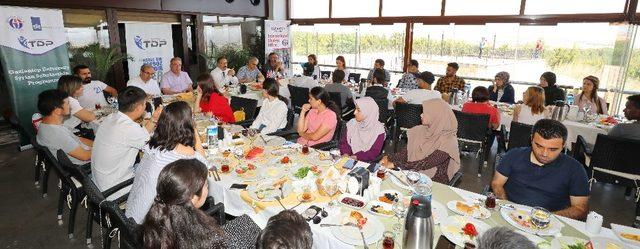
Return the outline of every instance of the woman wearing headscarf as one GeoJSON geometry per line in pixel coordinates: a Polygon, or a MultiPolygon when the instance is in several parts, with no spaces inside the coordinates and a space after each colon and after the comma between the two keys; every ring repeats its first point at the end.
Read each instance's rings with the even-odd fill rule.
{"type": "Polygon", "coordinates": [[[380,163],[387,168],[398,168],[404,170],[418,171],[427,175],[434,181],[446,184],[460,168],[460,160],[456,133],[458,124],[454,114],[450,106],[441,99],[432,99],[423,102],[422,125],[415,126],[407,132],[408,140],[407,147],[400,152],[384,157],[380,163]]]}
{"type": "Polygon", "coordinates": [[[357,160],[369,162],[375,160],[383,149],[385,137],[385,129],[382,123],[378,121],[379,115],[379,109],[375,101],[370,97],[366,97],[355,100],[356,108],[354,113],[355,117],[348,122],[346,126],[346,130],[343,134],[340,141],[339,147],[341,154],[349,156],[357,160]]]}
{"type": "Polygon", "coordinates": [[[503,71],[496,74],[494,80],[494,84],[488,88],[490,95],[490,100],[498,102],[502,102],[511,104],[515,104],[514,95],[514,89],[509,80],[510,76],[508,72],[503,71]]]}
{"type": "Polygon", "coordinates": [[[545,99],[545,106],[554,105],[558,101],[565,101],[565,92],[560,88],[556,84],[556,75],[552,72],[546,72],[541,75],[539,80],[540,84],[538,85],[544,89],[545,99]]]}

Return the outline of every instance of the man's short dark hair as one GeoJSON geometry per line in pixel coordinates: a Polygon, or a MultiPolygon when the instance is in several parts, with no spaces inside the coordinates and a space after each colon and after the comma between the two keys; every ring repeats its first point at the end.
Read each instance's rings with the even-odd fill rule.
{"type": "Polygon", "coordinates": [[[227,59],[226,56],[223,55],[223,56],[218,57],[216,61],[216,63],[218,63],[223,59],[227,59]]]}
{"type": "Polygon", "coordinates": [[[376,80],[376,83],[379,84],[384,85],[386,83],[385,80],[385,73],[383,69],[375,69],[373,73],[373,78],[377,79],[376,80]]]}
{"type": "Polygon", "coordinates": [[[487,88],[483,86],[478,86],[472,90],[472,101],[475,102],[485,102],[489,100],[489,92],[487,88]]]}
{"type": "Polygon", "coordinates": [[[380,66],[383,67],[385,66],[385,61],[382,59],[377,59],[376,58],[375,63],[382,65],[380,66]]]}
{"type": "Polygon", "coordinates": [[[79,71],[83,69],[89,69],[89,67],[85,65],[81,64],[79,65],[78,65],[73,68],[73,72],[75,75],[79,74],[79,71]]]}
{"type": "Polygon", "coordinates": [[[285,210],[270,218],[265,228],[259,234],[255,244],[256,249],[308,249],[312,248],[313,242],[313,235],[310,227],[306,220],[298,213],[293,210],[285,210]]]}
{"type": "Polygon", "coordinates": [[[118,95],[118,111],[125,113],[133,111],[138,104],[146,100],[146,93],[141,88],[134,86],[128,86],[121,91],[118,95]]]}
{"type": "Polygon", "coordinates": [[[333,71],[332,76],[332,82],[335,83],[340,83],[344,80],[345,76],[345,74],[343,70],[337,69],[333,71]]]}
{"type": "Polygon", "coordinates": [[[556,84],[556,77],[555,73],[548,71],[549,72],[545,72],[540,76],[546,80],[548,84],[550,86],[552,86],[556,84]]]}
{"type": "Polygon", "coordinates": [[[40,93],[38,97],[37,107],[41,115],[45,116],[49,116],[55,109],[63,107],[64,101],[69,96],[66,92],[56,89],[49,89],[51,90],[46,90],[40,93]]]}
{"type": "Polygon", "coordinates": [[[426,82],[426,83],[431,84],[435,81],[435,77],[432,73],[428,71],[425,71],[421,73],[416,77],[420,79],[421,79],[426,82]]]}
{"type": "Polygon", "coordinates": [[[563,142],[566,142],[568,134],[567,128],[560,122],[555,120],[549,119],[542,119],[537,121],[533,127],[531,135],[538,134],[543,138],[547,140],[557,138],[562,138],[563,142]]]}
{"type": "Polygon", "coordinates": [[[634,105],[636,109],[640,109],[640,94],[635,94],[637,95],[632,95],[628,97],[627,96],[627,100],[633,104],[634,105]]]}
{"type": "Polygon", "coordinates": [[[410,60],[410,65],[417,67],[419,67],[419,62],[417,60],[413,59],[410,60]]]}
{"type": "Polygon", "coordinates": [[[458,63],[454,62],[450,62],[452,63],[448,63],[447,66],[450,67],[454,68],[456,70],[460,69],[459,68],[459,67],[458,63]]]}

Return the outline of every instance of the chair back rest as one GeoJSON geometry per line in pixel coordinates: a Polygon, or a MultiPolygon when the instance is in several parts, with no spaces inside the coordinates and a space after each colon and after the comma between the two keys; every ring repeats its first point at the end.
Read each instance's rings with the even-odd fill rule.
{"type": "MultiPolygon", "coordinates": [[[[617,172],[634,175],[640,175],[640,167],[637,166],[640,161],[638,153],[640,150],[640,140],[627,139],[627,138],[614,137],[602,134],[598,134],[593,150],[589,167],[591,169],[595,168],[595,167],[612,171],[617,172]]],[[[595,171],[594,178],[599,181],[620,185],[634,187],[636,186],[633,180],[629,180],[626,178],[605,173],[599,171],[595,171]]]]}
{"type": "Polygon", "coordinates": [[[396,126],[399,128],[406,128],[408,129],[418,125],[422,124],[422,120],[421,115],[423,112],[423,107],[422,105],[403,103],[397,103],[395,107],[396,121],[396,126]]]}
{"type": "Polygon", "coordinates": [[[514,148],[521,147],[531,147],[531,134],[533,127],[532,125],[525,124],[517,122],[511,122],[509,133],[510,131],[507,150],[514,148]]]}
{"type": "Polygon", "coordinates": [[[301,108],[304,104],[308,103],[309,95],[309,89],[307,88],[301,87],[297,87],[290,84],[288,86],[290,92],[291,98],[291,105],[295,112],[296,113],[300,113],[301,109],[301,108]]]}
{"type": "Polygon", "coordinates": [[[284,129],[282,130],[289,130],[293,128],[295,116],[295,112],[291,109],[288,109],[287,112],[287,123],[284,129]]]}
{"type": "Polygon", "coordinates": [[[44,155],[44,159],[45,163],[49,165],[49,168],[53,169],[57,173],[61,180],[66,181],[71,179],[68,179],[69,175],[70,175],[69,172],[64,169],[57,159],[51,152],[47,147],[40,145],[36,142],[35,144],[41,149],[44,155]]]}
{"type": "Polygon", "coordinates": [[[324,79],[331,79],[331,71],[321,71],[321,78],[324,79]]]}
{"type": "Polygon", "coordinates": [[[360,79],[361,74],[359,73],[349,73],[348,78],[350,82],[358,83],[360,79]],[[351,80],[352,79],[354,80],[351,80]]]}
{"type": "Polygon", "coordinates": [[[256,114],[257,104],[258,101],[254,99],[245,98],[234,96],[232,96],[230,101],[230,105],[233,111],[244,110],[246,119],[252,119],[254,118],[256,114]]]}
{"type": "Polygon", "coordinates": [[[486,139],[487,135],[489,131],[489,123],[490,117],[486,114],[475,114],[462,112],[457,110],[453,110],[457,120],[458,124],[457,138],[462,139],[484,143],[486,139]]]}
{"type": "Polygon", "coordinates": [[[341,97],[341,93],[339,92],[329,92],[331,101],[333,101],[338,108],[339,114],[341,114],[341,113],[344,108],[344,106],[342,106],[341,97]]]}
{"type": "Polygon", "coordinates": [[[57,154],[58,161],[64,170],[70,173],[70,175],[74,177],[77,180],[81,182],[88,178],[90,179],[90,177],[82,170],[80,166],[75,164],[71,162],[67,154],[63,151],[58,149],[57,154]]]}
{"type": "Polygon", "coordinates": [[[585,140],[582,136],[583,135],[578,135],[577,138],[576,142],[572,146],[572,157],[586,167],[586,158],[585,154],[587,151],[588,146],[586,141],[585,140]]]}
{"type": "Polygon", "coordinates": [[[136,223],[132,218],[127,218],[121,208],[115,202],[111,201],[103,201],[100,206],[105,212],[109,219],[111,226],[107,228],[111,231],[117,227],[120,232],[120,241],[125,243],[129,248],[142,248],[143,243],[141,226],[136,223]]]}

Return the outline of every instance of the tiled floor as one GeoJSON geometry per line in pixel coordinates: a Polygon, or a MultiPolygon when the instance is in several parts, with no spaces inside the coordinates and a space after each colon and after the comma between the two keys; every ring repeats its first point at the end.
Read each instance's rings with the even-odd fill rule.
{"type": "MultiPolygon", "coordinates": [[[[74,240],[67,238],[67,210],[65,210],[64,222],[63,226],[58,225],[55,212],[57,203],[58,193],[56,176],[52,175],[49,184],[49,196],[43,199],[38,188],[34,187],[33,176],[33,165],[34,154],[32,150],[21,152],[17,151],[17,145],[0,145],[0,247],[5,248],[86,248],[85,239],[85,228],[86,212],[78,210],[74,240]]],[[[589,208],[605,216],[605,226],[609,226],[611,222],[630,226],[633,220],[635,207],[633,200],[624,199],[624,188],[609,185],[595,184],[592,190],[589,208]]],[[[477,164],[468,158],[463,158],[463,168],[465,174],[459,187],[473,191],[478,192],[490,182],[491,168],[485,168],[482,177],[477,176],[477,164]]],[[[94,225],[93,247],[100,248],[100,231],[97,225],[94,225]]]]}

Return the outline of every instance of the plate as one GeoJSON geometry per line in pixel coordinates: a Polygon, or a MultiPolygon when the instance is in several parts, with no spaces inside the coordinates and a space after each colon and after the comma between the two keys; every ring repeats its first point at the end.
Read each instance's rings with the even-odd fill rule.
{"type": "Polygon", "coordinates": [[[565,247],[571,245],[580,244],[584,245],[589,242],[588,241],[583,239],[572,237],[564,236],[560,236],[562,237],[557,237],[552,240],[551,243],[551,248],[556,249],[560,249],[567,248],[565,247]]]}
{"type": "Polygon", "coordinates": [[[254,143],[255,145],[260,147],[271,146],[278,147],[283,145],[286,141],[283,137],[271,136],[264,135],[260,135],[255,139],[254,143]],[[261,140],[259,136],[263,136],[262,137],[265,141],[261,140]],[[266,145],[265,143],[266,140],[266,145]]]}
{"type": "Polygon", "coordinates": [[[322,151],[318,151],[317,153],[307,156],[308,160],[311,164],[322,166],[330,166],[334,164],[334,162],[332,159],[332,157],[329,152],[322,151]]]}
{"type": "Polygon", "coordinates": [[[467,216],[479,219],[486,219],[491,216],[491,212],[487,209],[481,204],[475,203],[470,203],[463,201],[458,201],[454,200],[447,203],[447,208],[453,212],[460,215],[467,216]]]}
{"type": "Polygon", "coordinates": [[[378,201],[370,201],[368,205],[367,210],[371,213],[375,215],[377,215],[385,217],[393,217],[394,215],[393,211],[392,210],[392,204],[387,203],[378,201]],[[382,209],[386,211],[390,211],[387,214],[375,211],[374,212],[374,207],[377,207],[378,209],[382,209]]]}
{"type": "MultiPolygon", "coordinates": [[[[272,181],[268,181],[270,182],[260,184],[250,185],[247,189],[249,196],[250,197],[255,200],[265,202],[271,202],[276,201],[275,197],[281,195],[279,187],[274,187],[272,181]]],[[[283,186],[282,191],[284,196],[287,197],[292,191],[291,183],[287,182],[283,186]]]]}
{"type": "Polygon", "coordinates": [[[550,248],[550,242],[538,236],[519,230],[515,230],[515,232],[524,236],[528,239],[535,245],[539,248],[542,249],[546,248],[550,248]],[[543,246],[546,245],[546,247],[543,246]]]}
{"type": "Polygon", "coordinates": [[[438,201],[432,200],[431,204],[433,221],[436,225],[440,224],[443,220],[447,218],[448,214],[446,207],[438,201]]]}
{"type": "Polygon", "coordinates": [[[387,203],[391,205],[395,202],[402,200],[404,197],[405,196],[401,193],[395,190],[385,190],[381,192],[380,193],[380,194],[376,200],[382,202],[387,203]],[[385,197],[387,196],[391,196],[393,199],[394,200],[390,200],[389,197],[385,197]]]}
{"type": "Polygon", "coordinates": [[[236,177],[239,179],[246,181],[252,181],[256,180],[259,172],[257,171],[259,170],[248,170],[248,169],[247,163],[243,165],[238,167],[233,171],[236,177]],[[243,169],[247,169],[244,173],[238,173],[238,171],[237,170],[241,168],[243,169]]]}
{"type": "Polygon", "coordinates": [[[273,166],[267,166],[269,167],[264,167],[260,169],[260,175],[265,178],[272,179],[277,179],[281,178],[284,174],[285,169],[281,167],[273,166]]]}
{"type": "Polygon", "coordinates": [[[553,215],[551,216],[551,220],[549,227],[540,230],[525,226],[521,224],[517,221],[512,218],[512,213],[516,217],[518,215],[522,216],[525,221],[530,213],[531,207],[526,206],[517,204],[511,204],[515,209],[500,208],[500,212],[501,216],[511,225],[525,232],[533,234],[540,236],[553,236],[559,233],[564,225],[553,215]]]}
{"type": "MultiPolygon", "coordinates": [[[[406,178],[403,173],[402,173],[398,171],[387,171],[387,175],[388,174],[394,175],[390,177],[392,182],[392,183],[401,188],[407,190],[412,190],[413,188],[402,183],[398,178],[400,178],[406,181],[406,178]]],[[[420,174],[421,176],[420,182],[427,183],[429,187],[432,187],[433,183],[433,182],[429,177],[424,174],[420,174]]]]}
{"type": "Polygon", "coordinates": [[[469,217],[461,216],[448,216],[440,225],[440,230],[445,237],[450,241],[459,246],[464,248],[464,241],[471,241],[477,244],[477,237],[481,236],[485,232],[490,229],[490,226],[483,222],[469,217]],[[473,238],[463,233],[462,229],[468,222],[474,225],[479,235],[474,237],[473,238]]]}
{"type": "MultiPolygon", "coordinates": [[[[373,215],[360,212],[367,219],[367,223],[363,226],[362,231],[364,235],[366,243],[370,245],[377,242],[382,238],[385,228],[381,221],[373,215]]],[[[339,227],[330,227],[329,229],[336,238],[344,243],[356,246],[363,246],[362,238],[359,230],[357,227],[349,226],[341,226],[339,227]]],[[[345,224],[344,220],[348,218],[351,212],[344,212],[327,218],[327,224],[345,224]]]]}
{"type": "Polygon", "coordinates": [[[612,223],[611,226],[612,232],[622,241],[626,244],[631,246],[640,247],[640,229],[638,229],[630,227],[612,223]],[[626,238],[622,236],[623,234],[634,235],[639,235],[638,240],[634,240],[629,238],[626,238]]]}
{"type": "Polygon", "coordinates": [[[305,194],[303,193],[302,193],[297,196],[297,200],[301,202],[310,202],[314,200],[315,200],[316,196],[312,193],[310,193],[310,198],[306,200],[301,197],[305,194]]]}
{"type": "Polygon", "coordinates": [[[345,193],[346,194],[342,194],[338,199],[340,203],[346,207],[347,207],[355,209],[361,209],[366,206],[366,202],[362,196],[356,195],[345,193]],[[350,204],[342,201],[346,199],[349,200],[354,204],[350,204]],[[358,201],[362,203],[362,206],[353,205],[356,203],[358,203],[358,201]]]}
{"type": "Polygon", "coordinates": [[[590,240],[594,249],[624,249],[628,248],[624,243],[610,238],[595,236],[597,237],[591,237],[590,240]]]}
{"type": "Polygon", "coordinates": [[[296,149],[290,148],[279,148],[271,150],[271,154],[275,156],[282,156],[291,155],[297,152],[296,149]]]}

